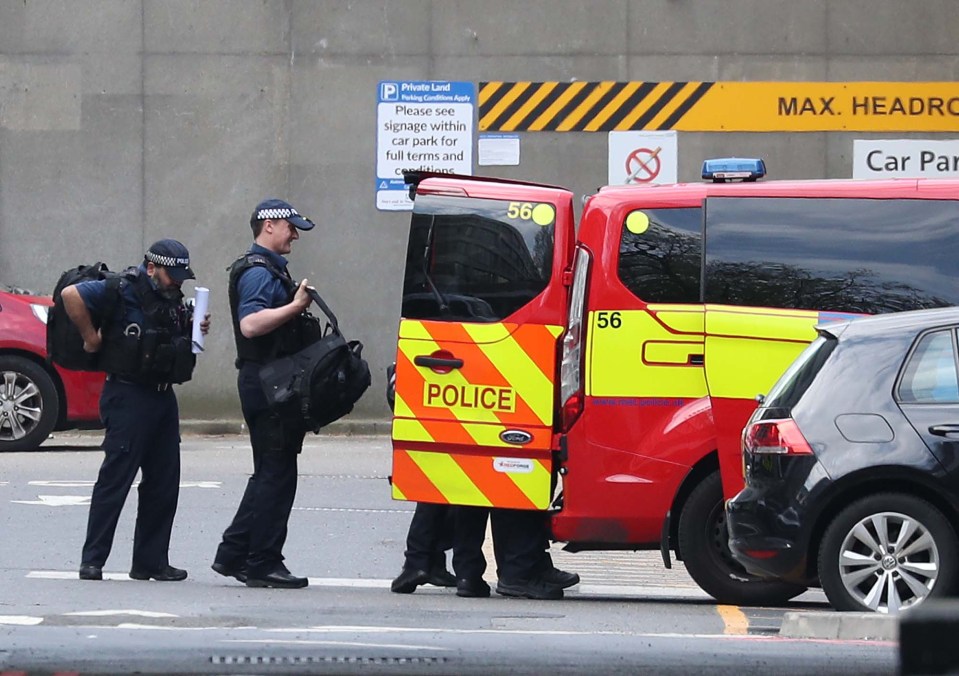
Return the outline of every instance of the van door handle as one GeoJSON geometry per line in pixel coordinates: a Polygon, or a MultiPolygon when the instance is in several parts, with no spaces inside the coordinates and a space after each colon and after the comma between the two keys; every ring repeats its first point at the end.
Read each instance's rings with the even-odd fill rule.
{"type": "Polygon", "coordinates": [[[435,357],[428,355],[419,355],[414,358],[414,365],[432,368],[453,368],[458,369],[463,367],[464,363],[462,359],[456,358],[445,358],[435,357]]]}
{"type": "Polygon", "coordinates": [[[941,436],[959,435],[959,425],[955,424],[944,424],[940,425],[929,426],[929,432],[934,435],[941,436]]]}
{"type": "Polygon", "coordinates": [[[693,354],[689,356],[689,365],[704,365],[704,354],[693,354]]]}

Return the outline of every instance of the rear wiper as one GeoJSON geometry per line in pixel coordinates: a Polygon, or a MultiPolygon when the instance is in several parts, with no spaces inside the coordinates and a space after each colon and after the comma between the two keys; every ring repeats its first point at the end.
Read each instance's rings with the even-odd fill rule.
{"type": "Polygon", "coordinates": [[[426,245],[424,249],[422,264],[422,270],[424,278],[428,285],[438,304],[440,315],[446,315],[449,311],[449,305],[442,293],[438,290],[429,273],[428,269],[429,257],[433,244],[435,219],[435,215],[431,215],[426,245]]]}

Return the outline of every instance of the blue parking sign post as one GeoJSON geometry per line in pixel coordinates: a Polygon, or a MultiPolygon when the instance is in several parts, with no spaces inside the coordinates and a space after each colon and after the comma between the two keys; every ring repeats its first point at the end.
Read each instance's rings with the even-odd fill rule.
{"type": "Polygon", "coordinates": [[[426,81],[383,81],[378,84],[376,181],[375,193],[376,208],[389,211],[412,210],[412,205],[403,176],[403,170],[419,170],[471,175],[472,171],[475,101],[475,84],[470,82],[426,81]]]}

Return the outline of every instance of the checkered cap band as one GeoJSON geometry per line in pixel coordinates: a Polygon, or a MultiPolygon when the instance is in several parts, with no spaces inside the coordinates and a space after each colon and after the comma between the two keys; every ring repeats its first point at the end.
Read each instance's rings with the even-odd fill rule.
{"type": "Polygon", "coordinates": [[[257,212],[256,220],[263,220],[270,219],[272,220],[287,219],[293,216],[299,216],[298,212],[294,209],[290,208],[279,208],[277,209],[262,209],[257,212]]]}
{"type": "Polygon", "coordinates": [[[150,262],[165,267],[189,267],[189,259],[160,255],[149,251],[145,254],[145,258],[150,262]]]}

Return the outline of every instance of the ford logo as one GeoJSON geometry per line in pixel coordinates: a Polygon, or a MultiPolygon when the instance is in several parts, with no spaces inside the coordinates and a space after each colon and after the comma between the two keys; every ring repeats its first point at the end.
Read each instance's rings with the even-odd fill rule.
{"type": "Polygon", "coordinates": [[[524,445],[530,443],[532,440],[532,435],[526,431],[520,430],[505,430],[499,434],[499,438],[506,443],[518,445],[524,445]]]}

